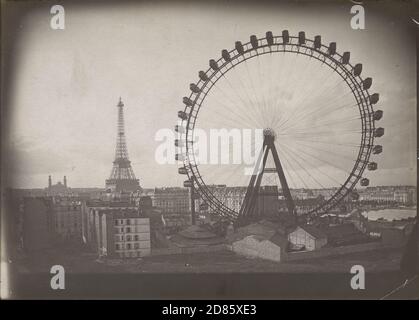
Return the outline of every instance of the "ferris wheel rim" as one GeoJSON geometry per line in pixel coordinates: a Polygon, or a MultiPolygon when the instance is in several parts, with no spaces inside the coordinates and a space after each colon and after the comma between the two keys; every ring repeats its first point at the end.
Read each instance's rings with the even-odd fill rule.
{"type": "Polygon", "coordinates": [[[369,161],[374,144],[375,121],[373,117],[374,109],[368,89],[363,88],[363,79],[360,74],[354,74],[355,67],[349,61],[343,62],[344,55],[337,52],[328,53],[329,48],[322,43],[315,48],[315,41],[304,37],[304,43],[299,42],[299,37],[289,36],[289,42],[285,42],[283,36],[274,36],[270,45],[267,37],[257,39],[257,47],[251,41],[241,45],[245,49],[243,53],[238,52],[236,42],[236,48],[229,51],[223,50],[222,57],[216,61],[217,70],[211,67],[204,71],[200,71],[200,79],[195,85],[199,88],[199,92],[192,91],[188,98],[192,103],[185,105],[184,113],[188,114],[187,119],[182,119],[182,125],[186,121],[185,146],[185,157],[183,164],[187,171],[188,179],[193,182],[193,187],[197,186],[198,195],[212,208],[218,210],[221,216],[235,217],[238,213],[221,202],[208,187],[200,173],[193,151],[193,133],[200,109],[215,83],[223,76],[236,66],[255,57],[267,54],[278,53],[300,54],[311,57],[325,64],[339,75],[350,89],[355,99],[361,118],[361,143],[355,163],[349,175],[339,189],[328,200],[306,213],[306,215],[320,214],[336,205],[351,192],[361,178],[369,161]],[[218,73],[218,78],[213,79],[218,73]],[[201,72],[205,74],[201,78],[201,72]]]}

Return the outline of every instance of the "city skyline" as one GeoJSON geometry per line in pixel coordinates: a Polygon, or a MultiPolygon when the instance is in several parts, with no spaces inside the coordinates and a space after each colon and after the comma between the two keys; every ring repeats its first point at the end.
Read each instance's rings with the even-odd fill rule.
{"type": "MultiPolygon", "coordinates": [[[[373,188],[405,188],[403,187],[412,188],[410,187],[416,188],[417,186],[413,184],[396,184],[392,185],[385,185],[363,186],[358,186],[353,189],[362,191],[373,188]]],[[[146,187],[140,186],[141,189],[147,191],[155,189],[171,189],[175,188],[184,189],[189,189],[181,185],[176,185],[172,186],[168,185],[155,185],[153,186],[148,186],[146,187]]],[[[77,186],[75,187],[70,185],[67,181],[67,188],[76,190],[85,189],[97,189],[106,190],[105,186],[77,186]]],[[[297,188],[290,188],[290,190],[322,190],[337,189],[341,186],[330,186],[332,187],[318,188],[303,188],[305,187],[297,188]]],[[[247,188],[247,185],[215,185],[211,184],[207,186],[210,187],[241,188],[247,188]]],[[[43,186],[31,188],[10,188],[17,190],[48,190],[48,180],[47,183],[43,186]]],[[[55,179],[52,176],[52,186],[57,185],[64,185],[62,177],[55,179]]],[[[278,186],[278,189],[281,190],[281,186],[278,186]]],[[[68,176],[66,180],[68,181],[68,176]]],[[[266,185],[269,186],[269,184],[266,185]]]]}

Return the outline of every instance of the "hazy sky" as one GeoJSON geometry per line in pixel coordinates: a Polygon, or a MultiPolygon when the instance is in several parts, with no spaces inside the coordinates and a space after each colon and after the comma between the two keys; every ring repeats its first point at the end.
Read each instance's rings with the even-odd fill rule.
{"type": "Polygon", "coordinates": [[[379,125],[385,128],[385,135],[380,141],[385,150],[377,161],[381,170],[367,174],[373,185],[394,184],[416,184],[416,63],[414,38],[407,31],[405,22],[366,8],[366,30],[351,30],[350,25],[350,3],[332,8],[309,5],[275,6],[271,5],[239,6],[233,3],[208,5],[174,3],[170,4],[134,4],[114,6],[77,7],[66,3],[66,30],[51,30],[49,7],[45,6],[27,17],[21,24],[16,41],[22,50],[15,69],[16,76],[12,85],[13,93],[10,105],[14,112],[10,124],[10,171],[14,178],[15,187],[46,187],[49,173],[53,176],[53,183],[67,175],[70,187],[102,187],[111,170],[116,138],[117,103],[120,95],[124,101],[128,150],[134,171],[142,186],[181,185],[184,177],[177,175],[177,165],[158,165],[153,158],[158,142],[154,141],[156,131],[162,128],[173,128],[177,121],[177,111],[183,108],[182,99],[189,91],[188,84],[197,80],[197,71],[207,68],[209,59],[219,57],[222,48],[232,48],[237,40],[248,41],[250,34],[262,36],[270,29],[276,35],[287,29],[294,35],[303,29],[310,38],[320,33],[324,42],[336,41],[340,52],[351,51],[351,62],[363,62],[363,75],[373,77],[373,90],[380,93],[379,109],[384,110],[384,117],[379,125]]]}

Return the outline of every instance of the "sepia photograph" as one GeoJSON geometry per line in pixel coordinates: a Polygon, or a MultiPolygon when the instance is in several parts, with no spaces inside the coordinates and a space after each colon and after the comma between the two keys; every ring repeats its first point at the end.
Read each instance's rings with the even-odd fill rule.
{"type": "MultiPolygon", "coordinates": [[[[93,299],[320,300],[419,300],[419,245],[417,209],[417,49],[419,9],[418,1],[262,1],[108,1],[1,1],[1,300],[93,299]]],[[[257,314],[256,305],[208,305],[202,309],[168,303],[158,311],[163,315],[194,317],[216,315],[257,314]]]]}

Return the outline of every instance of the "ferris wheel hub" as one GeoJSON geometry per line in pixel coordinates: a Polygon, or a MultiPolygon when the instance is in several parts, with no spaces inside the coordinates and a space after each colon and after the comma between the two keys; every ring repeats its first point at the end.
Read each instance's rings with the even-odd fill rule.
{"type": "Polygon", "coordinates": [[[269,138],[275,140],[276,136],[276,132],[271,128],[267,127],[269,128],[265,128],[263,131],[264,138],[269,138]]]}

